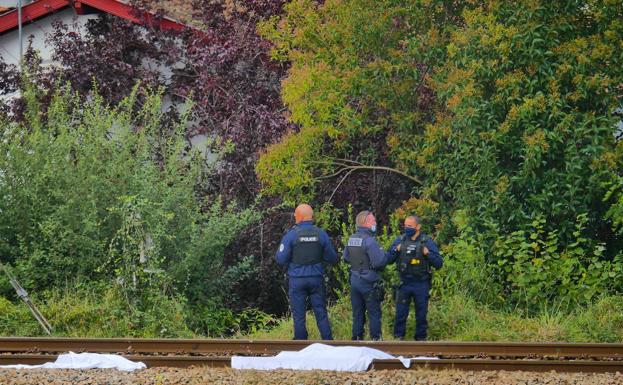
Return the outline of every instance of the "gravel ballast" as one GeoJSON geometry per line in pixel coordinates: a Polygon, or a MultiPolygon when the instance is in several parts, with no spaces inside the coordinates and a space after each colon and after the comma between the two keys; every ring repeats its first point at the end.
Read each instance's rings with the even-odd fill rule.
{"type": "Polygon", "coordinates": [[[564,373],[504,372],[435,371],[425,370],[395,370],[391,371],[381,370],[353,373],[321,371],[290,371],[284,370],[270,371],[241,370],[208,368],[152,368],[129,373],[105,369],[81,370],[53,369],[36,369],[26,370],[0,369],[0,384],[13,384],[17,385],[44,384],[54,385],[67,384],[93,385],[98,384],[114,385],[129,384],[177,385],[204,384],[227,385],[239,384],[250,385],[268,385],[287,384],[298,385],[327,384],[357,385],[422,384],[519,384],[523,385],[542,384],[558,384],[596,385],[623,384],[623,374],[617,373],[594,374],[590,373],[564,373]]]}

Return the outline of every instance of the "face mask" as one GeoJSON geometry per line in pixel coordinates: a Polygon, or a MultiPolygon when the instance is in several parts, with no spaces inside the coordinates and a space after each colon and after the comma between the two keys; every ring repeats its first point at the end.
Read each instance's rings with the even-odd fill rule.
{"type": "Polygon", "coordinates": [[[416,229],[408,227],[405,228],[405,233],[407,237],[411,237],[416,234],[416,229]]]}
{"type": "Polygon", "coordinates": [[[370,231],[373,233],[376,233],[376,229],[377,229],[376,225],[377,224],[373,225],[370,227],[370,231]]]}

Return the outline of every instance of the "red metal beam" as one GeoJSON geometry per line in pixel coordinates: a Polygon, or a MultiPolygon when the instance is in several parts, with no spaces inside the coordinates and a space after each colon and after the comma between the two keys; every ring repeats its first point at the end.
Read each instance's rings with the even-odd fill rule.
{"type": "Polygon", "coordinates": [[[120,1],[112,0],[81,0],[74,2],[77,4],[84,4],[107,13],[126,19],[138,24],[143,24],[144,20],[148,25],[158,27],[164,30],[175,30],[180,31],[186,27],[182,24],[166,18],[156,18],[153,14],[146,12],[140,17],[138,17],[136,10],[130,5],[120,1]]]}
{"type": "MultiPolygon", "coordinates": [[[[27,23],[73,4],[79,13],[82,9],[82,5],[87,5],[91,7],[138,24],[143,24],[143,22],[151,26],[159,27],[164,30],[174,30],[181,31],[186,27],[182,24],[167,18],[156,18],[153,14],[146,12],[140,18],[133,7],[120,1],[112,0],[38,0],[22,7],[22,23],[27,23]]],[[[11,29],[18,27],[18,14],[17,9],[13,11],[0,15],[0,34],[11,29]]]]}
{"type": "MultiPolygon", "coordinates": [[[[70,0],[39,0],[22,7],[22,22],[27,23],[57,10],[61,9],[70,5],[70,0]]],[[[18,27],[18,13],[16,9],[0,16],[0,34],[8,30],[18,27]]]]}

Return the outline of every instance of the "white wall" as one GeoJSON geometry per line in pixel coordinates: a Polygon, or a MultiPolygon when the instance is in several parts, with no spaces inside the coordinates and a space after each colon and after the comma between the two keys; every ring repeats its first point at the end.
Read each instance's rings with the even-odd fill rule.
{"type": "MultiPolygon", "coordinates": [[[[30,23],[23,25],[23,42],[25,51],[27,45],[29,36],[34,35],[33,46],[39,52],[43,60],[43,64],[51,64],[51,50],[49,46],[45,44],[45,34],[53,31],[52,24],[55,20],[61,20],[66,24],[71,26],[75,19],[82,27],[90,19],[96,18],[98,15],[76,15],[73,8],[69,7],[62,10],[30,23]]],[[[19,63],[19,35],[17,29],[15,29],[0,35],[0,55],[6,63],[15,64],[19,63]]],[[[14,6],[16,0],[0,0],[0,6],[14,6]]]]}
{"type": "MultiPolygon", "coordinates": [[[[73,8],[69,7],[64,9],[36,21],[23,26],[23,33],[24,49],[25,51],[29,35],[34,35],[33,44],[34,48],[38,51],[43,61],[43,65],[49,65],[54,63],[51,58],[52,54],[51,47],[45,43],[46,34],[53,31],[52,23],[56,20],[61,20],[66,24],[70,26],[74,25],[74,20],[78,21],[79,28],[83,27],[89,19],[97,18],[97,14],[89,15],[76,15],[73,8]]],[[[0,55],[5,62],[11,64],[18,64],[19,60],[19,37],[17,29],[0,35],[0,55]]],[[[207,149],[208,138],[204,135],[198,135],[190,138],[190,142],[193,147],[197,148],[210,160],[214,159],[215,155],[210,153],[207,149]]],[[[172,68],[147,61],[143,61],[143,65],[158,70],[168,82],[172,74],[172,68]]],[[[17,1],[13,0],[0,0],[0,6],[9,7],[14,7],[17,1]]],[[[163,110],[167,110],[172,104],[170,97],[165,95],[163,102],[163,110]]],[[[18,96],[18,92],[8,95],[0,96],[0,98],[6,101],[18,96]]],[[[184,103],[175,103],[177,108],[181,113],[184,103]]]]}
{"type": "MultiPolygon", "coordinates": [[[[0,7],[4,7],[9,8],[16,7],[18,2],[17,0],[0,0],[0,7]]],[[[22,0],[22,6],[34,1],[35,0],[22,0]]]]}

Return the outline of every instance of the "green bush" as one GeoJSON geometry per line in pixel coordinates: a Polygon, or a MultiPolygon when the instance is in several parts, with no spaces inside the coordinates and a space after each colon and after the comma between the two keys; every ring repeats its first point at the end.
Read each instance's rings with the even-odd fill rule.
{"type": "Polygon", "coordinates": [[[605,293],[617,293],[622,290],[621,281],[623,270],[623,255],[619,253],[612,258],[604,258],[605,245],[592,243],[585,235],[587,215],[580,215],[577,220],[573,243],[565,244],[559,239],[559,233],[555,230],[546,232],[545,219],[540,217],[534,220],[530,228],[507,235],[499,235],[492,247],[488,248],[482,237],[466,224],[464,215],[457,215],[455,221],[459,230],[459,236],[444,248],[445,263],[443,269],[435,274],[434,292],[444,295],[468,294],[478,302],[499,308],[512,309],[518,307],[537,313],[544,302],[570,309],[590,303],[605,293]]]}
{"type": "Polygon", "coordinates": [[[500,270],[496,265],[491,265],[487,259],[487,255],[481,243],[477,241],[473,233],[468,229],[463,229],[462,235],[441,250],[444,260],[443,268],[434,273],[432,291],[434,295],[444,296],[467,295],[480,303],[491,305],[500,306],[507,300],[501,283],[503,279],[499,277],[500,270]]]}
{"type": "Polygon", "coordinates": [[[224,338],[269,329],[275,325],[277,321],[274,316],[255,308],[242,309],[241,311],[235,312],[219,303],[214,302],[187,309],[187,326],[197,334],[208,337],[215,338],[224,338]]]}
{"type": "Polygon", "coordinates": [[[532,229],[525,231],[518,231],[498,239],[492,251],[503,271],[508,288],[508,293],[516,303],[537,304],[545,300],[563,301],[573,306],[581,305],[605,293],[614,293],[622,291],[621,278],[623,278],[623,255],[618,254],[612,259],[604,259],[605,246],[601,244],[595,245],[582,235],[586,229],[587,215],[580,215],[576,224],[575,241],[562,247],[557,230],[545,232],[545,219],[537,218],[532,224],[532,229]]]}
{"type": "Polygon", "coordinates": [[[612,202],[612,203],[605,217],[610,220],[613,228],[619,235],[623,235],[623,176],[619,176],[618,179],[607,185],[609,189],[604,198],[604,202],[612,202]]]}
{"type": "MultiPolygon", "coordinates": [[[[234,202],[226,205],[217,196],[206,196],[204,190],[221,154],[206,155],[191,147],[185,138],[191,105],[186,105],[179,121],[164,120],[162,109],[162,93],[137,88],[115,107],[107,106],[97,93],[84,101],[66,87],[57,88],[46,111],[41,111],[39,100],[47,96],[33,84],[26,83],[23,93],[26,104],[26,120],[22,123],[0,121],[0,259],[11,266],[23,286],[33,293],[56,290],[72,281],[105,282],[119,292],[132,316],[131,324],[144,331],[153,323],[152,335],[167,333],[159,328],[159,318],[166,317],[158,311],[169,301],[176,302],[181,294],[189,304],[200,306],[210,300],[221,304],[230,283],[218,278],[224,273],[223,254],[240,230],[259,218],[259,213],[252,208],[239,209],[234,202]]],[[[12,290],[5,278],[0,280],[0,294],[15,298],[12,290]]]]}

